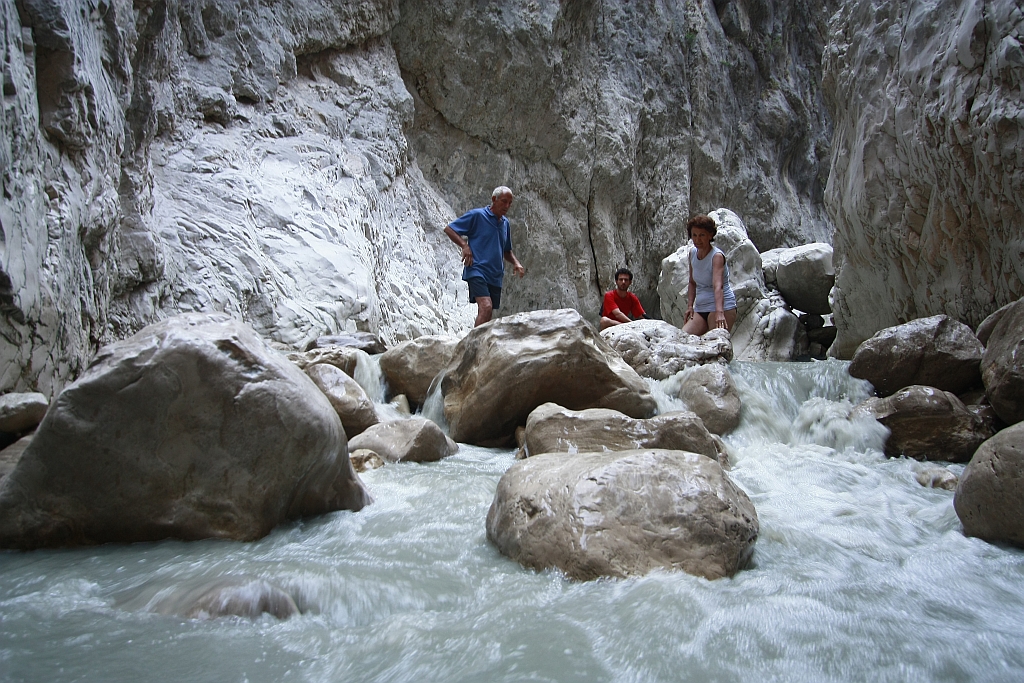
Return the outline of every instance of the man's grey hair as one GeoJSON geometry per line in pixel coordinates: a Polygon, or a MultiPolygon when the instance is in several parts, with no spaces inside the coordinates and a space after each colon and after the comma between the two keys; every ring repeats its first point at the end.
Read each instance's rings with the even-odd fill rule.
{"type": "Polygon", "coordinates": [[[491,196],[492,200],[498,197],[507,195],[514,196],[510,188],[506,186],[499,186],[494,189],[491,196]]]}

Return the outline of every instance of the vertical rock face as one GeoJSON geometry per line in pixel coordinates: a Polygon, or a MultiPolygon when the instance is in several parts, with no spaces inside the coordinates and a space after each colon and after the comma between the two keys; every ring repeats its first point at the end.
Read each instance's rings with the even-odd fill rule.
{"type": "Polygon", "coordinates": [[[626,266],[634,271],[633,289],[649,311],[658,312],[656,292],[660,261],[684,241],[688,216],[727,204],[744,218],[759,249],[828,238],[831,229],[821,203],[830,128],[818,84],[825,20],[834,2],[750,0],[645,3],[641,6],[627,0],[513,1],[494,3],[459,0],[432,3],[404,0],[392,38],[407,85],[416,98],[416,118],[409,134],[416,162],[452,206],[464,210],[480,204],[496,184],[509,184],[519,197],[511,212],[517,254],[530,271],[526,279],[508,283],[510,311],[565,307],[596,313],[601,292],[612,285],[615,268],[626,266]]]}
{"type": "Polygon", "coordinates": [[[838,336],[831,353],[848,358],[860,343],[882,328],[941,312],[976,327],[990,312],[1024,295],[1024,177],[1021,140],[1024,129],[1020,88],[1024,76],[1023,11],[1015,0],[905,0],[901,2],[858,0],[843,4],[830,21],[830,42],[823,57],[824,87],[836,122],[831,171],[825,200],[835,221],[834,252],[836,284],[833,294],[838,336]]]}
{"type": "Polygon", "coordinates": [[[0,46],[4,55],[0,148],[0,391],[39,391],[50,396],[81,372],[97,349],[177,312],[220,310],[241,317],[264,336],[293,349],[318,336],[356,330],[375,332],[388,345],[424,334],[459,334],[472,325],[473,313],[458,277],[458,254],[439,232],[458,212],[485,203],[494,184],[509,183],[521,199],[513,209],[516,247],[531,273],[510,284],[505,312],[571,305],[593,316],[617,266],[629,265],[644,305],[657,314],[655,282],[659,261],[681,242],[688,214],[727,204],[743,215],[760,249],[828,237],[821,182],[831,125],[819,90],[824,22],[836,1],[726,0],[701,3],[670,2],[641,7],[625,0],[514,1],[488,4],[462,0],[428,3],[396,0],[0,0],[0,46]]]}

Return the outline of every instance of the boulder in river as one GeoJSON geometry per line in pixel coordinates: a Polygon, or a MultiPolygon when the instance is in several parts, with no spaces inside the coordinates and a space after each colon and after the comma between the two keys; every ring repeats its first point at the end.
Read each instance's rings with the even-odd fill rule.
{"type": "Polygon", "coordinates": [[[688,411],[669,412],[646,419],[634,419],[616,411],[598,408],[573,411],[553,403],[546,403],[530,413],[525,430],[524,453],[528,456],[552,452],[569,453],[634,450],[640,448],[654,448],[691,451],[717,459],[719,454],[715,441],[698,416],[688,411]]]}
{"type": "Polygon", "coordinates": [[[425,335],[415,339],[403,342],[383,353],[380,358],[380,367],[392,395],[403,394],[414,403],[420,406],[424,403],[433,380],[449,363],[458,341],[456,338],[436,335],[425,335]]]}
{"type": "Polygon", "coordinates": [[[729,433],[737,427],[740,421],[741,401],[738,389],[726,365],[719,363],[713,363],[685,370],[666,382],[666,391],[674,394],[685,403],[687,408],[697,414],[711,433],[721,435],[729,433]]]}
{"type": "Polygon", "coordinates": [[[0,546],[21,548],[156,540],[170,537],[183,539],[220,538],[253,541],[285,520],[343,509],[358,510],[372,500],[350,465],[342,423],[324,395],[305,374],[264,343],[250,327],[223,314],[192,313],[170,318],[147,327],[134,336],[101,349],[90,367],[56,398],[13,472],[0,483],[0,546]]]}
{"type": "Polygon", "coordinates": [[[748,564],[758,533],[758,519],[753,505],[745,493],[734,484],[715,460],[699,454],[672,450],[644,449],[618,452],[566,454],[548,453],[517,462],[501,477],[487,517],[487,537],[502,553],[526,566],[540,570],[555,567],[574,580],[641,575],[656,569],[680,570],[710,579],[731,576],[748,564]]]}
{"type": "Polygon", "coordinates": [[[380,421],[373,404],[359,384],[342,370],[328,363],[319,363],[307,367],[305,372],[325,395],[338,414],[345,430],[346,436],[350,439],[380,421]]]}
{"type": "Polygon", "coordinates": [[[601,331],[601,335],[639,375],[661,381],[686,368],[707,363],[731,361],[734,356],[729,331],[714,329],[702,336],[691,335],[664,321],[656,320],[639,320],[614,326],[601,331]]]}
{"type": "Polygon", "coordinates": [[[1003,311],[995,325],[991,329],[981,362],[982,376],[988,400],[998,417],[1008,424],[1014,424],[1024,420],[1024,298],[1012,304],[1003,311]]]}
{"type": "Polygon", "coordinates": [[[22,433],[35,428],[42,420],[48,407],[48,401],[43,394],[35,392],[28,393],[10,393],[0,396],[0,432],[15,434],[22,433]]]}
{"type": "Polygon", "coordinates": [[[960,477],[953,503],[966,535],[981,538],[988,541],[1009,543],[1024,548],[1024,423],[1019,423],[1001,431],[980,446],[960,477]]]}
{"type": "Polygon", "coordinates": [[[327,335],[318,337],[307,344],[305,351],[338,347],[346,347],[359,349],[369,354],[379,354],[385,352],[385,346],[377,336],[368,332],[361,332],[357,331],[334,335],[327,335]]]}
{"type": "Polygon", "coordinates": [[[444,412],[452,438],[457,441],[489,446],[512,444],[516,427],[524,424],[531,411],[542,403],[551,402],[576,410],[599,407],[615,410],[637,419],[655,415],[657,405],[645,382],[574,309],[562,309],[521,313],[499,319],[473,329],[457,346],[441,384],[444,401],[444,412]]]}
{"type": "Polygon", "coordinates": [[[919,460],[966,462],[980,445],[993,434],[991,427],[983,418],[970,410],[952,393],[921,385],[911,385],[885,398],[870,398],[855,409],[855,414],[869,414],[891,431],[884,448],[885,454],[890,457],[904,456],[919,460]]]}
{"type": "Polygon", "coordinates": [[[458,452],[458,445],[444,434],[442,430],[433,422],[421,417],[411,417],[407,419],[393,420],[377,424],[350,440],[349,445],[352,450],[368,449],[376,453],[387,462],[427,462],[436,461],[458,452]]]}
{"type": "Polygon", "coordinates": [[[784,249],[779,252],[775,266],[775,276],[778,289],[789,306],[802,312],[823,315],[831,314],[829,295],[835,281],[835,273],[832,261],[833,251],[831,246],[826,243],[817,242],[784,249]]]}
{"type": "Polygon", "coordinates": [[[980,363],[984,349],[969,327],[945,315],[936,315],[881,330],[858,347],[849,366],[850,376],[870,381],[879,396],[888,396],[905,387],[912,385],[923,385],[958,394],[981,384],[980,363]]]}

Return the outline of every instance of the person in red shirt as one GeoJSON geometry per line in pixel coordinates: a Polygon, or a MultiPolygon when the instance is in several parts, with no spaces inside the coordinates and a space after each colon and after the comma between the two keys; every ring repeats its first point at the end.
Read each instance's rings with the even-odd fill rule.
{"type": "Polygon", "coordinates": [[[600,326],[602,330],[612,326],[630,322],[647,316],[638,298],[632,293],[628,291],[632,281],[632,272],[625,268],[619,268],[615,274],[616,288],[606,293],[602,304],[600,326]]]}

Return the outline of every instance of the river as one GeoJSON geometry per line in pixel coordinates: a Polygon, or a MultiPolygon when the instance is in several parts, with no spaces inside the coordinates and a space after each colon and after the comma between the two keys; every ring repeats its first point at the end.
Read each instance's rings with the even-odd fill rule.
{"type": "Polygon", "coordinates": [[[659,572],[640,578],[575,583],[553,571],[533,572],[501,556],[485,539],[484,520],[499,476],[514,462],[513,451],[462,446],[461,453],[437,463],[389,465],[361,476],[377,502],[358,513],[341,512],[280,527],[259,542],[164,542],[68,550],[0,553],[0,681],[372,682],[626,681],[1024,681],[1024,552],[964,537],[952,506],[952,492],[921,487],[913,477],[921,463],[882,457],[883,430],[845,418],[849,407],[867,396],[867,386],[847,376],[845,362],[781,364],[732,363],[745,405],[741,427],[726,438],[734,462],[729,476],[753,499],[761,530],[751,566],[733,578],[710,581],[680,573],[659,572]],[[230,618],[191,620],[123,608],[139,591],[226,576],[260,577],[290,593],[303,613],[288,620],[230,618]]]}

